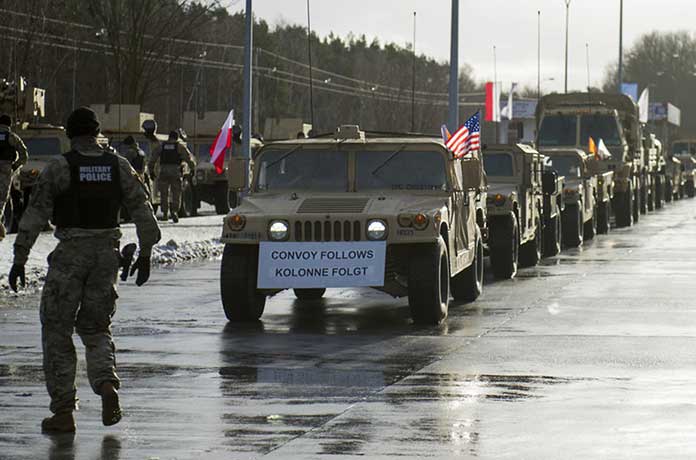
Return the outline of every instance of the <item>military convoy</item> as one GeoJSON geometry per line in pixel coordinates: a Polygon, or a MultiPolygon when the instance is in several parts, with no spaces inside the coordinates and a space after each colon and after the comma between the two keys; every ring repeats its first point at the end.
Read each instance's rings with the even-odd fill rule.
{"type": "Polygon", "coordinates": [[[611,206],[617,227],[627,227],[638,221],[641,211],[641,199],[647,202],[646,198],[653,187],[653,181],[650,174],[655,173],[656,164],[645,158],[642,143],[643,139],[637,106],[629,96],[601,93],[573,93],[545,95],[538,104],[536,114],[538,130],[537,145],[542,151],[549,148],[570,148],[582,150],[589,154],[589,145],[596,144],[597,172],[613,172],[612,182],[613,194],[611,206]]]}
{"type": "MultiPolygon", "coordinates": [[[[262,315],[267,297],[290,288],[300,300],[320,299],[328,287],[371,287],[397,297],[407,296],[412,316],[416,323],[437,324],[447,317],[451,297],[460,302],[473,302],[483,290],[484,243],[481,229],[486,219],[486,210],[479,205],[485,186],[483,166],[477,153],[462,159],[454,159],[441,139],[416,136],[394,137],[372,136],[355,126],[341,126],[331,138],[300,139],[267,143],[254,155],[251,185],[241,203],[225,218],[221,240],[225,243],[221,272],[221,295],[225,314],[230,321],[255,320],[262,315]]],[[[231,177],[232,189],[245,188],[245,174],[241,171],[231,177]]]]}

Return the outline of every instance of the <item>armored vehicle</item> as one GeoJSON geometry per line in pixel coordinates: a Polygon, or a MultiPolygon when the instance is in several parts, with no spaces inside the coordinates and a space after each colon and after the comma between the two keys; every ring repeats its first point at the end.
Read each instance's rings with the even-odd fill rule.
{"type": "Polygon", "coordinates": [[[595,175],[591,166],[596,160],[578,149],[560,149],[544,149],[543,154],[548,157],[549,167],[565,177],[564,197],[566,206],[563,215],[563,244],[568,247],[579,247],[584,240],[592,239],[597,233],[608,233],[609,227],[611,184],[611,172],[600,173],[595,175]]]}
{"type": "Polygon", "coordinates": [[[551,257],[560,253],[562,248],[562,215],[565,208],[564,192],[565,186],[565,177],[560,175],[553,169],[545,167],[542,176],[543,202],[543,239],[544,243],[543,254],[544,257],[551,257]]]}
{"type": "MultiPolygon", "coordinates": [[[[329,138],[300,139],[268,143],[257,152],[253,160],[251,187],[239,204],[224,220],[222,239],[225,245],[221,269],[221,294],[224,311],[230,321],[256,320],[262,315],[267,296],[292,288],[300,300],[319,299],[329,287],[371,287],[396,297],[407,296],[413,320],[418,323],[436,324],[447,318],[451,295],[456,301],[472,302],[481,294],[483,287],[483,246],[480,224],[486,215],[476,204],[484,183],[483,169],[478,154],[456,160],[440,139],[419,136],[389,137],[367,135],[356,126],[342,126],[329,138]]],[[[247,177],[243,168],[231,168],[230,184],[233,189],[243,189],[247,177]]]]}
{"type": "Polygon", "coordinates": [[[637,106],[630,97],[623,95],[596,93],[574,93],[572,94],[555,94],[544,96],[538,105],[536,114],[538,127],[537,146],[541,149],[565,147],[579,149],[589,153],[590,140],[606,146],[609,155],[601,156],[597,166],[601,172],[613,171],[613,192],[612,209],[619,227],[630,226],[640,218],[640,197],[644,196],[643,187],[651,187],[652,181],[646,164],[642,143],[642,128],[640,124],[637,106]]]}
{"type": "MultiPolygon", "coordinates": [[[[497,278],[511,278],[515,276],[518,267],[535,266],[542,256],[544,234],[543,229],[543,186],[542,182],[543,158],[534,148],[523,144],[515,145],[490,145],[484,148],[483,155],[484,167],[489,183],[487,202],[489,236],[488,247],[492,270],[497,278]]],[[[556,235],[560,232],[554,228],[549,234],[556,235]]],[[[557,218],[554,225],[561,225],[557,218]]]]}
{"type": "Polygon", "coordinates": [[[672,144],[672,154],[682,162],[684,174],[684,185],[683,192],[687,197],[692,198],[696,195],[695,181],[696,171],[696,140],[686,139],[682,139],[680,140],[675,140],[672,144]]]}

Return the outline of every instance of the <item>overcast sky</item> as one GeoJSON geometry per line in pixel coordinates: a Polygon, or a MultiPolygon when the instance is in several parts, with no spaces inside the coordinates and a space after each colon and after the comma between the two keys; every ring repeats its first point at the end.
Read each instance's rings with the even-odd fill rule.
{"type": "MultiPolygon", "coordinates": [[[[523,86],[537,86],[537,11],[541,10],[542,28],[542,75],[544,92],[563,89],[565,0],[460,0],[460,61],[473,66],[475,78],[480,81],[493,79],[493,45],[497,47],[498,79],[506,88],[513,80],[523,86]]],[[[341,36],[365,34],[370,39],[376,36],[382,42],[393,42],[404,45],[412,41],[413,12],[417,12],[417,51],[442,61],[449,60],[450,0],[311,0],[312,29],[322,37],[332,32],[341,36]]],[[[618,61],[619,15],[619,0],[570,0],[570,59],[569,86],[578,89],[587,87],[586,44],[589,44],[592,86],[601,84],[608,64],[618,61]]],[[[624,40],[627,48],[643,33],[655,30],[690,30],[696,27],[693,10],[695,0],[624,0],[624,40]]],[[[254,0],[255,14],[273,24],[282,22],[306,24],[306,0],[254,0]]],[[[232,10],[239,10],[244,0],[230,0],[232,10]]]]}

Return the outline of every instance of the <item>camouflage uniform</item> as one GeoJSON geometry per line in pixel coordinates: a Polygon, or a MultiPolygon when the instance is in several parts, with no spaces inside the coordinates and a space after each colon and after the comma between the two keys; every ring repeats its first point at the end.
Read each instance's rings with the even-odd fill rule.
{"type": "Polygon", "coordinates": [[[146,163],[145,154],[143,150],[136,144],[127,147],[125,152],[123,156],[127,159],[142,181],[144,181],[146,163]]]}
{"type": "MultiPolygon", "coordinates": [[[[72,339],[73,329],[79,334],[86,348],[88,378],[95,393],[100,394],[101,385],[109,381],[118,389],[120,382],[115,370],[115,351],[110,329],[111,319],[115,311],[117,295],[117,277],[120,261],[118,249],[121,233],[118,227],[105,229],[64,228],[56,224],[55,236],[60,242],[49,258],[49,268],[41,300],[40,312],[46,384],[51,400],[50,410],[55,413],[68,413],[75,409],[77,400],[75,383],[76,355],[72,339]]],[[[66,156],[60,156],[49,163],[41,175],[31,197],[31,201],[21,221],[15,244],[15,263],[23,266],[38,235],[52,217],[57,199],[71,188],[71,172],[66,156]]],[[[141,254],[149,255],[153,245],[159,241],[161,235],[142,184],[126,159],[116,155],[119,169],[120,201],[128,210],[136,224],[141,254]]],[[[101,157],[105,150],[97,144],[93,135],[72,138],[72,149],[85,157],[101,157]]]]}
{"type": "Polygon", "coordinates": [[[183,177],[182,168],[184,164],[188,165],[191,171],[195,171],[195,164],[192,154],[185,145],[179,142],[169,141],[161,144],[152,154],[148,167],[150,171],[155,171],[155,167],[159,164],[159,173],[157,176],[157,185],[160,197],[160,203],[163,214],[166,218],[171,204],[171,214],[177,214],[181,206],[182,178],[183,177]],[[162,161],[167,153],[167,146],[175,146],[175,150],[176,162],[166,162],[162,161]],[[171,190],[171,199],[169,194],[171,190]]]}
{"type": "Polygon", "coordinates": [[[19,170],[28,160],[28,153],[25,145],[21,138],[12,132],[8,126],[0,124],[0,150],[6,145],[16,153],[14,161],[0,159],[0,241],[3,240],[6,234],[6,230],[3,224],[2,219],[7,202],[10,196],[11,185],[15,171],[19,170]]]}

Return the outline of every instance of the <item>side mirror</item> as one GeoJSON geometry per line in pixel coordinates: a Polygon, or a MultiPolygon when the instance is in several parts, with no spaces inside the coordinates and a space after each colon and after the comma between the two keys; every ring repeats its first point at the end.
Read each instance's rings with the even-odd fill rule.
{"type": "Polygon", "coordinates": [[[230,158],[227,170],[228,172],[228,182],[230,190],[237,191],[243,191],[248,188],[247,181],[247,175],[249,175],[249,179],[251,182],[251,176],[250,172],[251,168],[251,164],[246,159],[237,157],[230,158]]]}
{"type": "Polygon", "coordinates": [[[480,158],[475,157],[473,158],[461,161],[463,187],[465,190],[478,189],[485,187],[485,181],[482,163],[480,158]]]}

